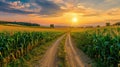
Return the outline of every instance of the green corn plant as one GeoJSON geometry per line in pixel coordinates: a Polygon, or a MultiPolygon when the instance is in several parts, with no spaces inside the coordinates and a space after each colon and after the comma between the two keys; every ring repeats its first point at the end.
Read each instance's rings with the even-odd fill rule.
{"type": "Polygon", "coordinates": [[[0,35],[0,67],[2,67],[9,63],[10,62],[14,62],[14,60],[16,60],[18,58],[22,57],[28,53],[29,53],[29,51],[33,49],[39,45],[42,45],[47,42],[50,41],[63,34],[63,32],[15,32],[11,34],[10,32],[1,32],[0,35]]]}
{"type": "Polygon", "coordinates": [[[119,55],[120,49],[120,28],[111,28],[113,27],[109,28],[97,29],[91,30],[87,30],[80,32],[75,32],[71,34],[72,38],[74,39],[77,44],[77,47],[84,51],[87,55],[95,60],[97,64],[96,66],[99,67],[117,67],[117,66],[120,62],[120,53],[119,55]]]}

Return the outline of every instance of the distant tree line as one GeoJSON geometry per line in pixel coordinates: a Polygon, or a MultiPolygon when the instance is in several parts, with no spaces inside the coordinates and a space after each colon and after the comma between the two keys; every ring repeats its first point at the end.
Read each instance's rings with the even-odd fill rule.
{"type": "Polygon", "coordinates": [[[50,24],[50,28],[54,28],[54,24],[50,24]]]}
{"type": "Polygon", "coordinates": [[[110,26],[110,23],[108,22],[107,21],[106,26],[110,26]]]}
{"type": "MultiPolygon", "coordinates": [[[[120,26],[120,22],[115,22],[117,23],[111,24],[109,21],[108,23],[107,21],[106,26],[120,26]]],[[[85,27],[79,27],[82,28],[94,28],[94,26],[87,26],[85,27]]],[[[95,26],[98,27],[102,27],[99,25],[95,26]]]]}
{"type": "MultiPolygon", "coordinates": [[[[120,26],[120,22],[117,22],[112,25],[113,26],[120,26]]],[[[106,23],[106,26],[111,26],[111,24],[110,23],[106,23]]]]}
{"type": "Polygon", "coordinates": [[[41,26],[38,24],[34,23],[22,22],[12,22],[4,21],[0,21],[0,24],[14,24],[26,26],[41,26]]]}
{"type": "Polygon", "coordinates": [[[120,26],[120,22],[116,22],[118,23],[112,24],[115,25],[120,26]]]}

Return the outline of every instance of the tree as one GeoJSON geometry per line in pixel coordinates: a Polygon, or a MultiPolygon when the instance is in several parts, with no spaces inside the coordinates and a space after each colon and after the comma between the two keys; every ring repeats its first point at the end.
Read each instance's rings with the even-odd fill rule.
{"type": "Polygon", "coordinates": [[[14,24],[26,26],[41,26],[39,24],[26,22],[19,22],[13,21],[15,22],[4,21],[0,21],[0,24],[14,24]]]}
{"type": "Polygon", "coordinates": [[[97,27],[100,27],[100,25],[97,25],[97,27]]]}
{"type": "Polygon", "coordinates": [[[120,26],[120,22],[118,22],[112,25],[120,26]]]}
{"type": "Polygon", "coordinates": [[[106,22],[106,26],[110,26],[110,25],[109,21],[107,24],[106,22]]]}
{"type": "Polygon", "coordinates": [[[50,28],[54,28],[54,24],[50,24],[50,28]]]}

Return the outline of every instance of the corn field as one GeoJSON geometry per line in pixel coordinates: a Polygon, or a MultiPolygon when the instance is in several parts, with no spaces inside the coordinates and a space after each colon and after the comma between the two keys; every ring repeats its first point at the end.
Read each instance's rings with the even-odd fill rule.
{"type": "Polygon", "coordinates": [[[120,62],[120,28],[100,28],[98,29],[87,30],[80,32],[74,32],[70,35],[72,35],[72,37],[76,43],[77,47],[81,49],[84,52],[96,62],[96,67],[118,67],[118,65],[120,62]]]}
{"type": "Polygon", "coordinates": [[[4,66],[4,64],[7,64],[12,61],[25,55],[31,50],[39,45],[43,45],[45,43],[54,39],[62,34],[61,32],[16,32],[12,33],[6,32],[0,32],[0,67],[4,66]]]}

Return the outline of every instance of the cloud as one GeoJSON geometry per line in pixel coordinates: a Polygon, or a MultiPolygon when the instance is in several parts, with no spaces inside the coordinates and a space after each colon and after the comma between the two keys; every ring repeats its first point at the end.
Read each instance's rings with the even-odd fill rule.
{"type": "MultiPolygon", "coordinates": [[[[0,3],[0,11],[3,12],[11,13],[22,14],[36,14],[43,17],[52,17],[61,16],[65,13],[67,13],[71,12],[79,14],[85,17],[93,16],[97,16],[105,14],[112,15],[119,15],[120,11],[117,9],[111,9],[111,8],[115,8],[113,7],[118,5],[118,4],[113,6],[113,4],[109,4],[107,3],[111,3],[114,1],[112,0],[94,0],[96,1],[90,0],[74,0],[76,1],[70,0],[1,0],[0,3]],[[107,8],[108,8],[110,9],[105,10],[103,10],[107,8]],[[93,4],[91,5],[86,5],[88,4],[93,4]],[[99,8],[104,8],[102,9],[97,9],[99,8]],[[107,7],[108,6],[110,7],[107,7]]],[[[116,0],[114,4],[117,2],[119,2],[119,0],[116,0]]]]}
{"type": "Polygon", "coordinates": [[[3,0],[7,2],[12,2],[19,1],[25,3],[27,3],[31,1],[29,0],[3,0]]]}
{"type": "Polygon", "coordinates": [[[43,15],[47,15],[45,16],[50,15],[56,15],[60,13],[62,14],[64,11],[64,10],[60,8],[60,6],[52,1],[42,0],[36,0],[35,3],[39,6],[41,7],[40,13],[38,14],[43,15]]]}
{"type": "Polygon", "coordinates": [[[106,12],[107,14],[112,16],[119,15],[120,15],[120,8],[115,8],[111,9],[106,12]]]}
{"type": "Polygon", "coordinates": [[[120,0],[93,0],[95,1],[91,0],[76,0],[80,3],[83,3],[84,5],[84,6],[96,9],[107,10],[112,9],[110,8],[120,7],[120,3],[119,5],[120,1],[120,0]]]}
{"type": "Polygon", "coordinates": [[[27,2],[27,3],[22,0],[18,1],[14,0],[6,0],[9,2],[2,2],[2,1],[0,2],[5,4],[1,4],[1,8],[2,8],[0,11],[12,13],[25,14],[38,14],[38,15],[47,17],[48,15],[48,17],[51,16],[56,16],[54,17],[58,16],[62,16],[64,13],[71,12],[76,13],[80,14],[79,13],[84,15],[85,16],[94,16],[98,14],[97,11],[91,8],[86,7],[80,4],[79,3],[75,5],[76,4],[74,4],[69,1],[69,2],[62,0],[56,0],[58,1],[51,0],[47,1],[49,0],[35,0],[33,1],[29,0],[29,2],[27,2]],[[31,8],[32,6],[32,10],[31,8]],[[6,8],[3,8],[4,7],[6,8]]]}
{"type": "Polygon", "coordinates": [[[35,12],[30,12],[17,9],[13,8],[11,8],[12,5],[8,3],[0,1],[0,11],[3,12],[11,13],[22,14],[31,14],[35,12]]]}
{"type": "Polygon", "coordinates": [[[27,1],[26,3],[24,0],[17,1],[19,0],[6,0],[4,1],[0,1],[0,11],[3,12],[11,13],[22,14],[37,14],[41,16],[58,16],[59,14],[59,16],[63,14],[64,12],[64,10],[60,7],[62,6],[60,6],[54,2],[52,1],[44,0],[40,1],[42,0],[33,0],[35,1],[29,0],[29,3],[28,0],[27,1]]]}
{"type": "Polygon", "coordinates": [[[68,9],[65,11],[70,12],[77,13],[79,15],[80,13],[80,16],[88,17],[89,16],[98,16],[99,15],[101,11],[99,10],[98,10],[91,8],[83,6],[81,3],[79,3],[75,6],[69,5],[71,6],[65,7],[68,9]]]}
{"type": "Polygon", "coordinates": [[[13,1],[15,2],[10,2],[11,8],[22,9],[31,7],[30,6],[30,4],[28,3],[22,3],[19,1],[13,1]]]}
{"type": "Polygon", "coordinates": [[[11,8],[20,10],[28,12],[34,12],[35,13],[40,11],[40,9],[35,7],[35,6],[31,4],[33,3],[24,3],[20,1],[15,1],[13,2],[7,2],[11,5],[10,8],[11,8]]]}

